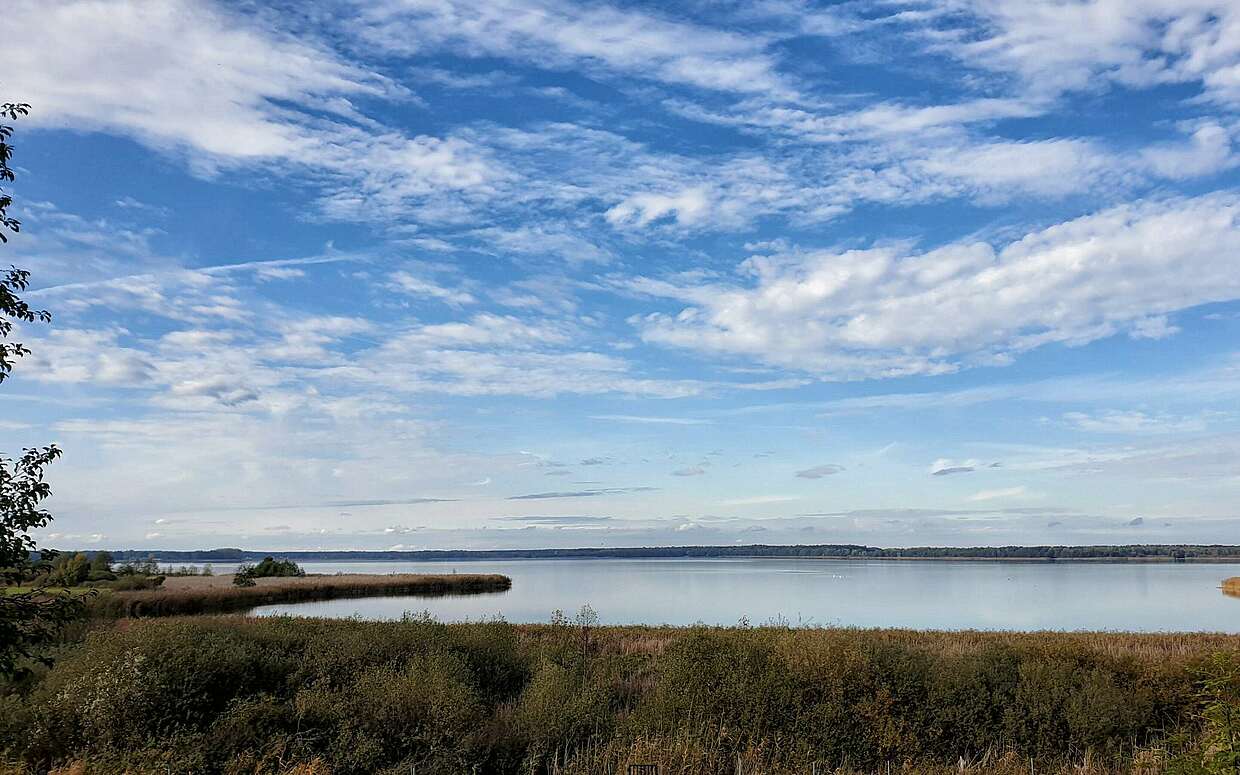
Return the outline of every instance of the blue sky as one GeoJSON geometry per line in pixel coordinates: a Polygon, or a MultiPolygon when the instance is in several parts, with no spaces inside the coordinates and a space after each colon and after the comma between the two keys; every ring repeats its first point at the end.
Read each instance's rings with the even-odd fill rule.
{"type": "Polygon", "coordinates": [[[998,0],[617,4],[547,0],[252,3],[20,0],[8,8],[3,98],[34,105],[18,128],[16,213],[26,225],[2,258],[35,272],[31,299],[55,313],[54,324],[20,331],[33,353],[4,387],[3,449],[55,440],[67,453],[53,471],[55,523],[39,537],[65,547],[401,548],[857,542],[879,545],[1240,541],[1240,7],[1225,0],[998,0]]]}

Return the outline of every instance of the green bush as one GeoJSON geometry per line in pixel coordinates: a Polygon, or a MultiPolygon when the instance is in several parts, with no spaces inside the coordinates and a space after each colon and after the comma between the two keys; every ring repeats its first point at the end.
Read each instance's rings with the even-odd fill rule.
{"type": "Polygon", "coordinates": [[[290,560],[277,560],[270,556],[266,556],[258,563],[248,568],[248,574],[255,578],[274,577],[298,577],[306,575],[298,564],[290,560]]]}
{"type": "Polygon", "coordinates": [[[61,554],[56,557],[43,581],[47,586],[58,587],[76,587],[86,581],[91,571],[91,561],[84,553],[78,553],[73,555],[61,554]]]}

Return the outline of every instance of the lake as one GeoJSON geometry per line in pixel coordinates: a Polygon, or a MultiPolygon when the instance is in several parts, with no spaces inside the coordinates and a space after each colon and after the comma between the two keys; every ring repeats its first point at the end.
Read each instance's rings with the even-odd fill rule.
{"type": "Polygon", "coordinates": [[[1223,578],[1240,575],[1240,564],[1222,564],[828,560],[816,559],[564,559],[414,563],[402,562],[302,563],[307,573],[470,573],[495,572],[513,578],[510,591],[470,596],[341,599],[260,607],[254,614],[398,619],[406,612],[428,612],[440,622],[502,618],[515,623],[547,622],[556,608],[571,615],[588,603],[604,624],[735,625],[744,618],[756,625],[778,620],[800,626],[901,627],[927,629],[1206,631],[1240,633],[1240,599],[1224,596],[1218,588],[1223,578]]]}

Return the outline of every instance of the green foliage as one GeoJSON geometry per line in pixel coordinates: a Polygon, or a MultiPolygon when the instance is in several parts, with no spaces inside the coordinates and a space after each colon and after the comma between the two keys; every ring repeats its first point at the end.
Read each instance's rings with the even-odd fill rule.
{"type": "MultiPolygon", "coordinates": [[[[6,124],[0,124],[0,182],[13,182],[15,175],[9,164],[12,158],[13,147],[9,142],[12,136],[13,127],[6,124]]],[[[11,197],[0,187],[0,244],[8,241],[5,230],[17,233],[20,229],[20,221],[10,216],[7,211],[12,202],[11,197]]],[[[30,105],[23,103],[7,103],[0,103],[0,119],[16,120],[29,114],[30,105]]],[[[0,330],[6,336],[8,331],[0,330]]],[[[0,370],[0,379],[3,379],[3,374],[0,370]]],[[[0,302],[5,298],[0,294],[0,302]]]]}
{"type": "MultiPolygon", "coordinates": [[[[15,322],[49,322],[52,316],[46,311],[33,309],[19,295],[28,288],[29,272],[12,266],[8,271],[0,272],[0,383],[11,374],[14,359],[27,355],[30,351],[20,343],[7,341],[14,328],[15,322]]],[[[9,142],[13,132],[13,126],[0,123],[0,183],[12,182],[16,176],[10,165],[14,148],[9,142]]],[[[20,221],[9,215],[8,210],[12,203],[12,197],[0,187],[0,244],[8,242],[6,231],[16,233],[20,231],[20,221]]],[[[0,119],[13,120],[28,115],[30,106],[25,103],[0,103],[0,119]]]]}
{"type": "MultiPolygon", "coordinates": [[[[50,487],[44,479],[44,469],[61,454],[55,446],[23,450],[15,459],[0,451],[0,585],[11,588],[46,573],[54,556],[51,552],[40,552],[30,532],[48,525],[52,516],[40,505],[50,494],[50,487]]],[[[81,602],[74,596],[35,589],[19,593],[0,595],[0,675],[13,675],[25,670],[30,659],[46,660],[46,649],[65,625],[81,613],[81,602]]],[[[17,323],[50,322],[50,313],[32,308],[20,296],[28,288],[29,272],[13,267],[0,273],[0,384],[11,374],[14,360],[30,353],[21,343],[8,341],[17,323]]],[[[13,130],[12,125],[0,124],[0,184],[16,179],[10,164],[14,147],[9,144],[13,130]]],[[[0,244],[9,241],[6,232],[18,233],[21,222],[8,214],[13,199],[0,187],[0,244]]],[[[29,104],[0,102],[0,119],[13,120],[29,114],[29,104]]]]}
{"type": "Polygon", "coordinates": [[[1195,774],[1228,772],[1236,741],[1237,639],[1213,636],[1033,635],[836,630],[599,628],[587,612],[551,626],[517,628],[502,622],[444,625],[423,616],[392,623],[291,619],[212,618],[141,621],[98,631],[38,679],[0,697],[0,752],[38,772],[86,758],[97,771],[284,772],[297,761],[333,773],[435,773],[622,772],[627,761],[662,761],[668,770],[699,775],[732,770],[738,757],[767,773],[808,772],[811,761],[872,772],[889,762],[923,772],[989,757],[986,771],[1019,772],[1031,756],[1048,772],[1089,755],[1101,772],[1129,771],[1136,748],[1161,746],[1181,734],[1195,774]]]}
{"type": "Polygon", "coordinates": [[[1202,673],[1201,695],[1204,707],[1202,714],[1206,730],[1203,742],[1205,768],[1212,774],[1240,773],[1240,653],[1216,653],[1202,673]]]}
{"type": "Polygon", "coordinates": [[[91,561],[84,553],[78,553],[73,555],[61,554],[53,561],[46,577],[46,585],[58,587],[72,587],[82,585],[88,578],[91,571],[91,561]]]}
{"type": "Polygon", "coordinates": [[[270,556],[266,556],[258,563],[250,568],[250,575],[256,578],[271,577],[300,577],[306,575],[298,564],[290,560],[277,560],[270,556]]]}
{"type": "Polygon", "coordinates": [[[175,567],[168,565],[159,572],[163,575],[177,577],[208,576],[213,576],[212,566],[208,563],[199,568],[197,565],[182,565],[175,567]]]}
{"type": "Polygon", "coordinates": [[[100,574],[107,573],[111,573],[112,569],[113,558],[110,552],[104,551],[97,551],[90,557],[90,568],[91,572],[100,574]]]}
{"type": "Polygon", "coordinates": [[[0,675],[13,675],[27,670],[29,660],[47,660],[46,648],[53,643],[64,626],[80,616],[83,609],[79,597],[44,589],[46,576],[56,555],[51,552],[40,552],[29,531],[45,526],[52,518],[39,504],[51,494],[42,471],[61,454],[55,447],[25,450],[20,457],[13,459],[0,455],[0,586],[17,587],[30,580],[39,580],[33,588],[14,594],[0,595],[0,675]]]}
{"type": "Polygon", "coordinates": [[[233,584],[238,587],[254,587],[256,578],[279,577],[303,577],[305,573],[298,564],[290,560],[277,560],[270,556],[266,556],[258,564],[242,564],[234,575],[233,584]]]}
{"type": "Polygon", "coordinates": [[[119,576],[130,576],[135,575],[152,576],[158,574],[159,570],[156,560],[151,556],[143,560],[128,560],[120,564],[115,567],[115,573],[119,576]]]}
{"type": "Polygon", "coordinates": [[[272,577],[303,577],[305,573],[298,564],[290,560],[278,560],[270,556],[266,556],[258,564],[242,564],[234,575],[233,584],[239,587],[251,587],[255,585],[254,579],[272,577]]]}
{"type": "Polygon", "coordinates": [[[1240,771],[1240,651],[1216,653],[1198,669],[1201,733],[1171,764],[1169,771],[1175,775],[1237,775],[1240,771]]]}

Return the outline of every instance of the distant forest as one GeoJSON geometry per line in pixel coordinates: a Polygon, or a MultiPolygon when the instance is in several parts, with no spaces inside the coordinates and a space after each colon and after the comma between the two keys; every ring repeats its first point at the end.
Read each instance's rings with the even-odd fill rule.
{"type": "MultiPolygon", "coordinates": [[[[278,553],[281,557],[298,561],[358,561],[377,560],[421,561],[546,559],[724,558],[796,557],[815,558],[933,559],[938,558],[1055,560],[1108,559],[1112,560],[1145,559],[1183,560],[1240,559],[1240,546],[1175,544],[1063,546],[941,547],[882,548],[859,545],[755,545],[541,549],[384,551],[290,551],[278,553]]],[[[111,552],[120,562],[154,557],[166,561],[254,561],[273,553],[232,548],[193,551],[125,550],[111,552]]]]}

